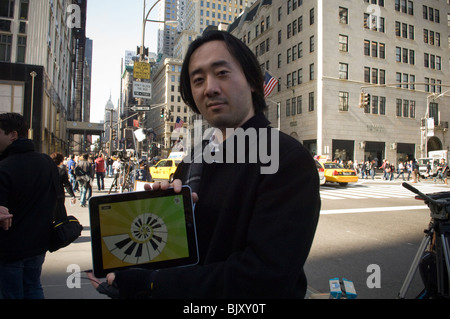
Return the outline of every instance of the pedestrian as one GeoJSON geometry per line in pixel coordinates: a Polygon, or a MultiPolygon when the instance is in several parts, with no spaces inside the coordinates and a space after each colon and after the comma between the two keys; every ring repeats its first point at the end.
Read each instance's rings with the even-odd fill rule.
{"type": "Polygon", "coordinates": [[[375,179],[376,171],[376,161],[374,160],[373,159],[370,163],[370,174],[372,178],[373,181],[375,179]]]}
{"type": "Polygon", "coordinates": [[[138,181],[150,181],[152,180],[150,172],[148,167],[144,160],[141,159],[138,164],[140,166],[134,170],[134,179],[138,181]]]}
{"type": "Polygon", "coordinates": [[[438,179],[442,180],[446,185],[447,183],[447,178],[448,168],[447,163],[446,163],[444,158],[442,158],[438,165],[436,172],[436,176],[434,180],[435,183],[437,179],[438,179]]]}
{"type": "Polygon", "coordinates": [[[87,200],[90,198],[88,193],[90,186],[90,184],[93,179],[93,169],[92,164],[89,160],[89,154],[83,154],[82,158],[77,164],[76,170],[77,180],[79,184],[80,188],[80,207],[86,207],[87,200]]]}
{"type": "Polygon", "coordinates": [[[401,174],[403,181],[405,181],[404,170],[405,170],[405,166],[403,162],[404,161],[399,161],[398,166],[397,173],[398,171],[397,177],[394,179],[398,179],[400,176],[401,174]]]}
{"type": "Polygon", "coordinates": [[[22,115],[15,113],[1,113],[0,118],[0,213],[2,217],[0,233],[0,298],[15,299],[44,299],[44,293],[41,284],[41,272],[49,242],[54,210],[57,198],[57,192],[63,192],[62,186],[55,190],[53,176],[59,172],[49,156],[35,151],[33,141],[27,138],[28,128],[22,115]]]}
{"type": "Polygon", "coordinates": [[[419,169],[418,164],[415,158],[411,161],[412,162],[411,167],[413,178],[413,183],[415,183],[420,182],[419,169]]]}
{"type": "Polygon", "coordinates": [[[74,155],[72,154],[69,159],[67,164],[68,168],[68,170],[69,180],[72,185],[73,192],[78,191],[78,184],[76,180],[75,172],[76,162],[74,159],[74,155]]]}
{"type": "Polygon", "coordinates": [[[362,161],[361,172],[361,179],[365,179],[366,173],[366,171],[367,161],[362,161]]]}
{"type": "Polygon", "coordinates": [[[107,160],[106,161],[107,167],[108,177],[113,177],[113,168],[112,166],[114,161],[113,160],[110,156],[107,156],[107,160]]]}
{"type": "MultiPolygon", "coordinates": [[[[196,266],[162,269],[158,271],[131,269],[108,274],[107,281],[111,290],[117,288],[121,297],[133,297],[146,294],[154,298],[304,298],[307,284],[303,268],[311,247],[320,211],[319,178],[313,157],[303,145],[295,139],[271,127],[263,113],[266,108],[263,90],[263,78],[258,60],[247,46],[227,32],[209,30],[190,44],[181,71],[181,94],[186,104],[196,113],[201,115],[215,131],[212,137],[216,138],[214,144],[204,140],[202,163],[194,162],[192,157],[199,154],[194,151],[179,164],[173,184],[166,181],[153,183],[154,189],[165,189],[171,185],[179,193],[182,184],[189,184],[194,191],[196,228],[198,238],[199,262],[196,266]],[[238,128],[255,135],[257,144],[268,148],[267,154],[278,154],[279,161],[274,170],[264,170],[267,166],[259,159],[254,163],[248,160],[242,161],[238,153],[228,157],[228,152],[243,147],[238,134],[232,133],[238,128]],[[209,156],[214,156],[215,161],[208,161],[209,156]],[[268,137],[264,142],[262,133],[268,137]]],[[[251,155],[255,151],[247,140],[244,151],[251,155]]]]}
{"type": "Polygon", "coordinates": [[[71,203],[74,204],[76,203],[76,197],[73,190],[72,186],[69,180],[68,173],[66,167],[63,163],[64,158],[62,154],[59,152],[55,152],[50,155],[50,156],[53,160],[58,168],[59,175],[61,184],[71,198],[71,203]]]}
{"type": "Polygon", "coordinates": [[[105,161],[102,153],[99,153],[98,157],[95,160],[95,171],[97,180],[97,184],[98,188],[99,191],[104,190],[104,181],[106,169],[105,166],[105,161]]]}
{"type": "Polygon", "coordinates": [[[409,181],[411,177],[412,171],[412,165],[413,161],[412,160],[408,160],[410,161],[407,161],[406,166],[406,170],[408,175],[407,176],[407,181],[409,181]]]}

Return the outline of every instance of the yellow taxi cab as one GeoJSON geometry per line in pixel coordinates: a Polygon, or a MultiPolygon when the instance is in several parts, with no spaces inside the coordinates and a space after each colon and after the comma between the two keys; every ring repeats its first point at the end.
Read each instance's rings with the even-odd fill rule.
{"type": "Polygon", "coordinates": [[[171,182],[173,181],[173,176],[176,170],[178,165],[181,161],[182,160],[173,159],[169,158],[167,159],[163,159],[157,162],[158,163],[154,166],[150,167],[150,173],[152,177],[153,180],[159,179],[163,179],[168,180],[171,182]]]}
{"type": "Polygon", "coordinates": [[[322,166],[319,161],[315,160],[316,166],[318,170],[320,185],[322,185],[326,183],[326,179],[324,173],[324,168],[322,166]]]}
{"type": "Polygon", "coordinates": [[[341,165],[337,163],[331,162],[321,162],[321,164],[324,169],[324,173],[326,182],[338,183],[342,186],[346,186],[349,183],[353,183],[358,181],[358,177],[356,173],[353,169],[346,169],[341,165]]]}

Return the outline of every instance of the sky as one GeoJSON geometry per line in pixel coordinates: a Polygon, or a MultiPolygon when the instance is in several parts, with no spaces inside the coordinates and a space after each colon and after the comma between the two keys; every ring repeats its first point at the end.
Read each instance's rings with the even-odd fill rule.
{"type": "MultiPolygon", "coordinates": [[[[121,60],[125,55],[126,50],[136,51],[136,47],[141,45],[142,39],[142,32],[144,0],[88,0],[87,15],[86,36],[93,41],[92,75],[91,84],[91,122],[99,123],[104,117],[105,106],[110,96],[115,107],[117,107],[120,94],[121,66],[121,60]]],[[[149,52],[157,52],[157,39],[156,35],[157,23],[147,22],[145,30],[145,46],[149,48],[149,52]]],[[[158,3],[149,15],[149,19],[157,20],[158,3]]],[[[157,0],[146,0],[146,13],[157,0]]]]}

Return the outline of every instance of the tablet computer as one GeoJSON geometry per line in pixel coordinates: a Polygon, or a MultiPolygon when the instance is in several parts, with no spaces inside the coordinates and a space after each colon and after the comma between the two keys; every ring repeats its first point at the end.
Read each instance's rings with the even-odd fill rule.
{"type": "Polygon", "coordinates": [[[192,265],[198,263],[198,252],[193,207],[191,196],[191,189],[187,186],[183,186],[181,193],[175,193],[173,189],[153,191],[143,191],[108,195],[92,197],[89,201],[93,269],[95,276],[100,278],[104,277],[110,272],[133,267],[152,269],[192,265]]]}

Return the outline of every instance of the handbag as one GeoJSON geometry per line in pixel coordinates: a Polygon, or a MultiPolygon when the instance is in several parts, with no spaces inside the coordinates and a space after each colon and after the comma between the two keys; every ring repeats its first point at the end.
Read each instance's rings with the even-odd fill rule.
{"type": "MultiPolygon", "coordinates": [[[[53,170],[53,186],[57,196],[54,211],[49,246],[48,251],[53,252],[67,246],[81,236],[82,226],[77,218],[73,216],[67,216],[67,212],[64,203],[65,199],[64,192],[60,184],[57,170],[53,170]]],[[[52,165],[55,165],[52,160],[52,165]]]]}

